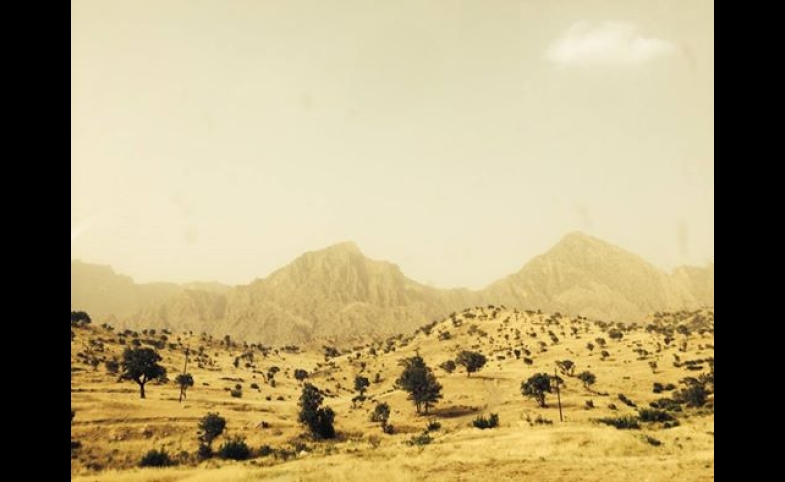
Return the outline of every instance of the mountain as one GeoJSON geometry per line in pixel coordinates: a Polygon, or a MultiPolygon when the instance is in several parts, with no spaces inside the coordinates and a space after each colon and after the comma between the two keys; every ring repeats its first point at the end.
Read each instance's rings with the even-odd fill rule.
{"type": "Polygon", "coordinates": [[[117,317],[127,317],[149,307],[155,303],[171,299],[189,289],[197,289],[201,292],[216,293],[226,292],[230,287],[219,283],[209,282],[198,282],[181,285],[173,283],[156,283],[136,284],[131,277],[115,273],[111,267],[86,263],[76,260],[71,260],[71,309],[83,310],[100,319],[113,315],[117,317]]]}
{"type": "Polygon", "coordinates": [[[684,283],[675,280],[666,273],[637,256],[613,245],[582,233],[572,233],[565,236],[549,251],[534,258],[516,273],[494,283],[484,290],[485,297],[499,303],[547,311],[557,311],[596,318],[630,322],[639,320],[648,312],[696,307],[700,304],[684,283]]]}
{"type": "Polygon", "coordinates": [[[712,261],[706,268],[690,266],[679,267],[673,272],[672,277],[687,288],[695,297],[698,302],[701,306],[714,306],[714,264],[712,261]]]}
{"type": "Polygon", "coordinates": [[[386,335],[411,331],[434,318],[464,306],[472,296],[468,290],[441,290],[425,286],[405,277],[397,266],[388,262],[372,260],[364,256],[355,244],[347,242],[304,254],[285,267],[246,286],[238,286],[224,294],[200,295],[195,291],[187,291],[138,314],[132,320],[133,326],[158,326],[228,334],[251,341],[299,343],[316,338],[344,339],[356,335],[386,335]]]}
{"type": "Polygon", "coordinates": [[[343,242],[321,250],[305,253],[284,267],[247,285],[231,287],[207,284],[175,285],[171,284],[137,285],[130,278],[115,274],[110,268],[86,265],[72,262],[72,309],[85,309],[95,318],[113,313],[112,323],[121,328],[157,327],[232,336],[268,344],[301,343],[317,338],[343,340],[357,336],[406,333],[435,319],[470,306],[500,304],[527,309],[559,312],[606,320],[630,322],[639,321],[648,312],[713,306],[714,264],[706,268],[682,267],[668,274],[635,255],[599,239],[580,233],[570,233],[547,252],[535,257],[518,271],[478,291],[433,288],[407,278],[395,264],[367,258],[353,242],[343,242]]]}

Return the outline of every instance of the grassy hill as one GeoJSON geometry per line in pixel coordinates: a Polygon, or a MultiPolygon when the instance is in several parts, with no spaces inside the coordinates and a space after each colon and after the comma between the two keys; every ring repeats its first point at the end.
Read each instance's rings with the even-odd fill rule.
{"type": "Polygon", "coordinates": [[[638,410],[621,399],[643,408],[684,388],[683,379],[713,373],[714,309],[651,314],[634,326],[493,306],[468,308],[406,335],[358,341],[347,347],[322,340],[296,346],[264,346],[192,333],[132,332],[93,326],[72,328],[71,361],[71,407],[77,412],[72,422],[72,480],[89,481],[316,480],[566,480],[714,480],[714,394],[702,408],[679,406],[678,426],[665,429],[662,423],[640,422],[640,430],[619,430],[596,420],[638,415],[638,410]],[[173,381],[147,384],[147,399],[140,399],[137,385],[108,372],[106,361],[120,360],[124,348],[135,345],[156,347],[172,381],[183,368],[185,347],[190,349],[189,371],[196,381],[183,404],[178,402],[179,389],[173,381]],[[303,385],[293,377],[295,369],[305,369],[336,414],[336,440],[313,441],[299,423],[297,402],[303,385]],[[405,392],[393,386],[402,369],[398,361],[418,353],[433,370],[442,387],[443,397],[427,415],[419,416],[405,392]],[[227,431],[213,443],[216,449],[231,436],[243,436],[254,452],[251,461],[196,460],[198,420],[209,412],[217,412],[227,420],[227,431]],[[557,360],[574,362],[573,374],[558,372],[565,383],[560,393],[564,422],[560,421],[555,394],[548,394],[546,409],[520,393],[521,382],[538,372],[554,374],[557,360]],[[480,351],[489,362],[469,377],[461,366],[451,373],[438,367],[462,350],[480,351]],[[153,448],[164,448],[179,464],[166,468],[137,468],[142,456],[153,448]],[[389,403],[394,434],[387,435],[369,417],[376,403],[389,403]],[[441,425],[428,445],[408,445],[434,420],[441,425]],[[364,403],[355,403],[354,379],[358,374],[371,380],[364,403]],[[498,413],[499,427],[483,430],[471,426],[473,419],[498,413]],[[594,373],[597,382],[587,390],[575,375],[585,370],[594,373]],[[338,349],[338,356],[326,356],[325,345],[338,349]],[[676,388],[654,393],[655,383],[676,388]],[[267,376],[273,366],[280,368],[272,383],[267,376]],[[231,396],[239,384],[241,397],[231,396]]]}

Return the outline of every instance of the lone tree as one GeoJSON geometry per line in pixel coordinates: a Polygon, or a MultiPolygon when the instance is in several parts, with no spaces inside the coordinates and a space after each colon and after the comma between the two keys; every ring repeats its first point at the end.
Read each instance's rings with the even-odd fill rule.
{"type": "Polygon", "coordinates": [[[471,373],[479,371],[486,364],[487,360],[485,356],[478,352],[464,350],[459,353],[455,360],[456,364],[464,366],[467,373],[467,377],[469,377],[471,373]]]}
{"type": "Polygon", "coordinates": [[[226,419],[222,417],[217,413],[210,412],[199,421],[198,427],[199,453],[202,458],[209,458],[212,454],[211,443],[224,432],[226,425],[226,419]]]}
{"type": "Polygon", "coordinates": [[[369,387],[370,383],[369,378],[361,376],[356,376],[354,382],[354,387],[356,391],[358,391],[361,397],[364,396],[365,390],[369,387]]]}
{"type": "Polygon", "coordinates": [[[166,369],[157,363],[162,359],[158,353],[150,348],[126,348],[123,354],[123,360],[122,362],[123,372],[120,378],[134,381],[140,386],[140,397],[145,400],[145,384],[149,381],[155,379],[160,379],[166,376],[166,369]]]}
{"type": "Polygon", "coordinates": [[[551,393],[552,389],[551,382],[551,376],[545,373],[537,373],[521,384],[521,391],[524,396],[535,399],[540,407],[546,407],[546,393],[551,393]]]}
{"type": "Polygon", "coordinates": [[[309,375],[307,371],[303,369],[295,369],[294,373],[294,377],[297,381],[301,382],[306,379],[309,375]]]}
{"type": "Polygon", "coordinates": [[[91,323],[91,319],[89,315],[84,311],[71,311],[71,326],[84,326],[91,323]]]}
{"type": "Polygon", "coordinates": [[[192,387],[194,384],[194,379],[190,373],[183,373],[176,376],[175,383],[181,388],[183,394],[183,398],[186,398],[186,393],[188,388],[192,387]]]}
{"type": "Polygon", "coordinates": [[[298,404],[300,407],[299,418],[299,422],[308,427],[311,433],[315,439],[331,439],[335,437],[334,422],[334,411],[329,407],[320,407],[323,401],[323,397],[319,389],[310,383],[306,383],[303,388],[298,404]]]}
{"type": "Polygon", "coordinates": [[[560,371],[565,375],[573,375],[575,368],[575,363],[568,359],[566,359],[561,361],[557,361],[556,364],[560,371]]]}
{"type": "Polygon", "coordinates": [[[395,383],[396,387],[401,388],[409,393],[408,399],[413,401],[415,405],[417,413],[421,415],[424,406],[424,413],[427,414],[430,407],[442,398],[441,391],[442,386],[437,380],[431,369],[426,365],[422,357],[417,355],[413,357],[403,359],[398,363],[405,368],[402,373],[395,383]]]}
{"type": "Polygon", "coordinates": [[[586,390],[590,390],[591,385],[593,385],[596,381],[596,375],[588,371],[584,371],[579,373],[577,377],[580,381],[581,380],[586,390]]]}
{"type": "Polygon", "coordinates": [[[383,431],[387,430],[386,429],[390,414],[390,408],[388,403],[384,402],[377,405],[371,415],[370,421],[380,423],[383,431]]]}

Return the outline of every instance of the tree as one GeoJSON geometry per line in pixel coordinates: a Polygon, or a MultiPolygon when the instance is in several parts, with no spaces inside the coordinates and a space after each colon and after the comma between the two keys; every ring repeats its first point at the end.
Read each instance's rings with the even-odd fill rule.
{"type": "Polygon", "coordinates": [[[596,382],[596,376],[592,373],[588,371],[584,371],[579,374],[577,378],[582,381],[585,389],[590,391],[590,386],[596,382]]]}
{"type": "Polygon", "coordinates": [[[194,379],[190,373],[178,374],[175,380],[176,384],[181,388],[184,398],[188,388],[192,387],[194,384],[194,379]]]}
{"type": "Polygon", "coordinates": [[[573,375],[575,367],[575,363],[568,359],[566,359],[561,361],[557,361],[556,364],[559,369],[563,374],[568,375],[573,375]]]}
{"type": "Polygon", "coordinates": [[[317,439],[331,439],[335,437],[334,422],[334,411],[329,407],[320,407],[323,401],[323,397],[319,389],[310,383],[306,383],[303,388],[298,404],[300,407],[299,418],[299,422],[308,427],[312,435],[317,439]]]}
{"type": "Polygon", "coordinates": [[[294,376],[297,381],[301,382],[306,379],[309,375],[307,371],[303,369],[295,369],[294,374],[294,376]]]}
{"type": "Polygon", "coordinates": [[[469,377],[471,373],[478,371],[486,364],[487,360],[485,356],[478,352],[464,350],[460,352],[455,361],[456,364],[464,366],[467,372],[467,377],[469,377]]]}
{"type": "Polygon", "coordinates": [[[357,392],[358,391],[361,397],[364,396],[365,391],[370,384],[369,378],[361,376],[355,376],[354,387],[357,392]]]}
{"type": "Polygon", "coordinates": [[[437,380],[431,369],[426,365],[421,356],[417,355],[413,357],[403,359],[398,363],[405,368],[402,373],[395,383],[396,387],[401,388],[409,393],[408,399],[413,401],[415,405],[417,413],[421,414],[424,406],[424,413],[427,414],[430,407],[442,398],[441,391],[442,386],[437,380]]]}
{"type": "Polygon", "coordinates": [[[617,341],[622,339],[623,337],[623,332],[617,328],[612,329],[608,331],[608,336],[612,339],[617,340],[617,341]]]}
{"type": "Polygon", "coordinates": [[[545,373],[537,373],[521,384],[521,391],[524,396],[535,399],[540,407],[546,407],[546,393],[551,393],[552,389],[551,384],[551,376],[545,373]]]}
{"type": "Polygon", "coordinates": [[[84,311],[71,311],[71,326],[84,326],[91,323],[91,319],[89,315],[84,311]]]}
{"type": "Polygon", "coordinates": [[[145,384],[149,381],[155,379],[160,379],[166,376],[166,369],[157,363],[163,359],[156,351],[150,348],[126,348],[123,354],[123,373],[120,378],[136,381],[140,388],[140,398],[145,399],[145,384]]]}
{"type": "Polygon", "coordinates": [[[226,419],[222,417],[217,413],[210,412],[199,421],[198,428],[198,437],[200,444],[202,444],[209,447],[216,438],[222,434],[226,426],[226,419]]]}
{"type": "Polygon", "coordinates": [[[386,429],[390,414],[390,408],[388,403],[384,402],[377,405],[371,415],[371,421],[374,422],[380,423],[383,431],[386,429]]]}

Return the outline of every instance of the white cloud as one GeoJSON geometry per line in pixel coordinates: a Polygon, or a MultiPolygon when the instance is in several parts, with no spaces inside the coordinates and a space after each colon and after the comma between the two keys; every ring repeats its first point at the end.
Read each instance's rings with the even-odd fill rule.
{"type": "Polygon", "coordinates": [[[605,22],[597,23],[582,21],[573,25],[557,40],[549,47],[546,53],[546,58],[555,63],[565,65],[609,65],[613,66],[639,64],[661,57],[670,55],[678,51],[678,47],[669,41],[653,37],[646,37],[640,34],[638,27],[632,24],[613,22],[605,22]]]}

